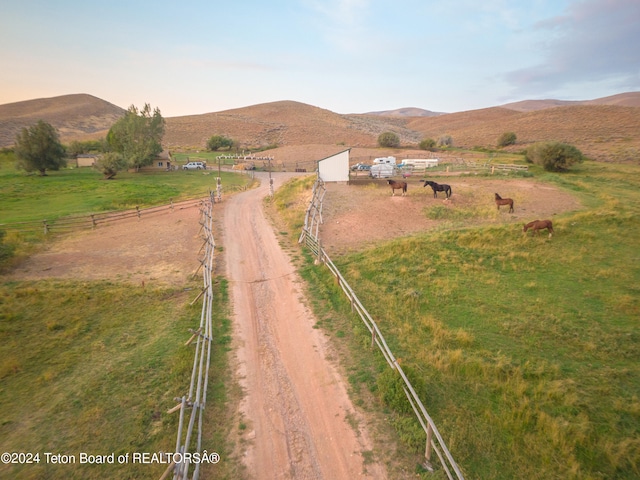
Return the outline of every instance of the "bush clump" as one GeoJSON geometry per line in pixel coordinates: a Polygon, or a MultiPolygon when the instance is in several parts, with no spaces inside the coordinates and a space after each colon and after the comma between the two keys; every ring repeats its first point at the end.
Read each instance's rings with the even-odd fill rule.
{"type": "Polygon", "coordinates": [[[542,166],[546,171],[557,172],[565,171],[576,163],[581,163],[583,160],[583,154],[579,149],[572,145],[559,142],[540,142],[533,145],[527,149],[525,156],[527,162],[542,166]]]}
{"type": "Polygon", "coordinates": [[[378,144],[380,147],[395,148],[400,147],[400,140],[398,135],[393,132],[385,132],[380,134],[378,138],[378,144]]]}
{"type": "Polygon", "coordinates": [[[500,147],[505,147],[510,145],[514,145],[516,142],[517,137],[515,133],[513,132],[506,132],[502,134],[498,140],[498,142],[497,146],[500,147]]]}
{"type": "Polygon", "coordinates": [[[420,142],[419,147],[421,150],[425,150],[432,151],[436,146],[436,142],[434,139],[430,138],[425,138],[427,139],[424,139],[420,142]]]}
{"type": "Polygon", "coordinates": [[[452,147],[453,145],[453,139],[451,135],[447,134],[444,134],[439,137],[437,141],[437,145],[440,147],[452,147]]]}
{"type": "Polygon", "coordinates": [[[207,143],[207,149],[210,151],[215,151],[219,150],[223,148],[230,148],[234,145],[234,141],[232,139],[222,135],[215,135],[210,137],[207,143]]]}

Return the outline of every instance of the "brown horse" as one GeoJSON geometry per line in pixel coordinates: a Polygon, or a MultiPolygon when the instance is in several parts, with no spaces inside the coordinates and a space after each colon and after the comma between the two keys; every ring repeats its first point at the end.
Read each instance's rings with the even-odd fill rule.
{"type": "Polygon", "coordinates": [[[407,186],[407,182],[388,179],[388,183],[391,187],[392,191],[392,196],[396,195],[395,194],[395,190],[397,189],[402,190],[402,196],[406,195],[408,184],[407,186]]]}
{"type": "Polygon", "coordinates": [[[503,198],[497,193],[495,193],[495,202],[497,206],[498,210],[499,210],[501,205],[509,205],[509,213],[515,212],[514,211],[514,201],[510,198],[503,198]]]}
{"type": "Polygon", "coordinates": [[[548,220],[536,220],[524,225],[523,230],[526,233],[529,229],[533,230],[533,234],[538,234],[539,230],[546,229],[549,234],[549,238],[551,238],[554,231],[552,225],[552,221],[548,220]]]}

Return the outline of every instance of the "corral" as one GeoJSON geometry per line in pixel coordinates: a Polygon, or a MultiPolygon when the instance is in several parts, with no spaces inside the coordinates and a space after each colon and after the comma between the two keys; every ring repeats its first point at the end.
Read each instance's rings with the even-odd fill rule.
{"type": "Polygon", "coordinates": [[[469,225],[513,223],[515,229],[522,229],[522,224],[539,217],[547,217],[580,208],[580,204],[573,196],[550,185],[527,179],[491,179],[450,175],[443,178],[453,187],[453,195],[448,201],[443,198],[434,199],[430,188],[424,188],[418,178],[409,179],[407,195],[391,197],[386,180],[364,178],[352,179],[349,185],[327,184],[327,195],[323,215],[325,222],[320,228],[323,245],[329,253],[341,253],[401,236],[437,228],[446,222],[447,218],[428,218],[424,210],[435,206],[445,210],[443,216],[453,217],[455,211],[478,212],[474,217],[460,218],[466,215],[459,215],[459,221],[469,225]],[[516,208],[513,214],[495,212],[494,191],[500,191],[516,199],[516,208]]]}

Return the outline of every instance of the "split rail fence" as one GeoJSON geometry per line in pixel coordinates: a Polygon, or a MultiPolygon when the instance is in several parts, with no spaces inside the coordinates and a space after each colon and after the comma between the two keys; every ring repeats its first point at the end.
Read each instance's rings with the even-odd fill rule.
{"type": "Polygon", "coordinates": [[[220,459],[217,453],[202,451],[202,441],[204,414],[206,405],[210,363],[212,350],[213,328],[212,318],[213,306],[212,277],[213,279],[215,242],[213,234],[213,216],[214,194],[212,191],[209,200],[201,203],[201,232],[204,232],[204,242],[199,252],[204,252],[200,265],[194,274],[195,277],[202,268],[203,276],[202,292],[192,301],[192,305],[201,298],[203,299],[199,326],[197,330],[191,330],[192,335],[185,345],[191,345],[195,340],[195,351],[191,378],[188,393],[176,399],[179,403],[168,411],[168,413],[180,412],[173,462],[169,465],[160,479],[167,479],[173,470],[173,480],[198,480],[202,463],[217,463],[220,459]],[[192,476],[188,477],[192,466],[192,476]]]}
{"type": "MultiPolygon", "coordinates": [[[[151,215],[183,209],[196,207],[200,205],[203,197],[208,197],[211,201],[220,202],[222,198],[222,185],[218,181],[214,198],[211,191],[202,195],[195,199],[185,200],[178,202],[171,200],[169,204],[141,208],[137,205],[134,209],[123,211],[114,211],[57,218],[0,224],[0,230],[24,233],[33,233],[41,231],[45,234],[66,233],[88,228],[96,228],[101,225],[137,217],[139,219],[151,215]]],[[[245,190],[247,186],[237,185],[229,185],[224,188],[226,192],[245,190]]]]}
{"type": "Polygon", "coordinates": [[[8,231],[24,232],[36,232],[40,229],[44,234],[55,233],[64,233],[87,228],[95,228],[100,225],[136,217],[140,219],[141,217],[168,211],[171,212],[177,208],[181,209],[196,206],[200,203],[200,199],[175,204],[172,202],[168,205],[145,208],[135,207],[135,209],[124,211],[117,211],[77,216],[64,217],[57,219],[50,220],[46,219],[31,221],[0,224],[0,229],[8,231]]]}
{"type": "Polygon", "coordinates": [[[314,185],[311,202],[306,212],[303,229],[299,239],[299,243],[304,243],[314,254],[320,262],[327,266],[338,282],[342,290],[351,303],[352,309],[356,311],[371,334],[371,345],[376,344],[390,367],[398,372],[404,383],[403,388],[408,400],[422,427],[426,434],[425,463],[424,467],[432,471],[432,452],[435,452],[445,473],[449,479],[463,480],[464,478],[460,470],[433,421],[400,365],[388,346],[377,324],[360,301],[357,296],[322,247],[318,236],[319,226],[322,222],[322,203],[327,189],[319,178],[314,185]]]}

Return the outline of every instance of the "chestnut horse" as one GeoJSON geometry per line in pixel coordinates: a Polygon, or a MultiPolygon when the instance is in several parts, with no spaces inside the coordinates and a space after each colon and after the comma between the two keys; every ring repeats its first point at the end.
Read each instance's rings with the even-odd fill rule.
{"type": "Polygon", "coordinates": [[[514,201],[510,198],[503,198],[497,193],[495,193],[495,202],[497,206],[498,210],[499,210],[501,205],[509,205],[509,213],[515,212],[514,211],[514,201]]]}
{"type": "Polygon", "coordinates": [[[445,192],[446,198],[450,198],[451,194],[452,194],[452,190],[450,186],[446,184],[439,184],[435,182],[427,180],[423,180],[424,182],[423,188],[427,186],[428,184],[432,189],[434,194],[434,198],[437,198],[437,191],[441,191],[445,192]]]}
{"type": "Polygon", "coordinates": [[[392,191],[392,196],[396,195],[395,194],[395,190],[397,189],[402,190],[402,196],[406,195],[407,189],[407,182],[388,179],[388,183],[391,187],[392,191]]]}
{"type": "Polygon", "coordinates": [[[538,234],[539,230],[546,229],[549,234],[549,238],[551,238],[554,231],[551,220],[536,220],[524,225],[523,230],[526,233],[529,229],[533,230],[533,234],[538,234]]]}

